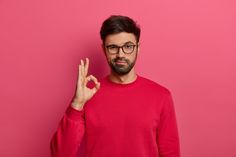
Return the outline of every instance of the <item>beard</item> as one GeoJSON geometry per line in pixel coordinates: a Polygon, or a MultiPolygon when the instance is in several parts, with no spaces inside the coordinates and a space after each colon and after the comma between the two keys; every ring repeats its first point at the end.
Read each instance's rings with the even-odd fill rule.
{"type": "Polygon", "coordinates": [[[131,61],[123,57],[117,57],[109,61],[109,64],[113,72],[114,72],[119,75],[125,75],[129,73],[131,71],[135,64],[137,58],[137,54],[135,57],[135,60],[133,62],[129,62],[131,61]],[[127,64],[119,64],[115,63],[118,61],[124,62],[127,64]]]}

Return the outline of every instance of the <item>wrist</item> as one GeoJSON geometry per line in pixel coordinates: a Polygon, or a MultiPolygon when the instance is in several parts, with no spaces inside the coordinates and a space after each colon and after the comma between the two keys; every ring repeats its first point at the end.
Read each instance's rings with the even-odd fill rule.
{"type": "Polygon", "coordinates": [[[75,101],[72,101],[71,106],[73,108],[80,111],[84,109],[83,108],[84,104],[83,103],[79,103],[75,101]]]}

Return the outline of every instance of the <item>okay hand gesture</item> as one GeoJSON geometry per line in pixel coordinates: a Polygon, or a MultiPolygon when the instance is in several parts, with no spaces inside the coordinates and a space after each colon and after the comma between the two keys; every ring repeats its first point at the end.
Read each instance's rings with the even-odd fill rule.
{"type": "Polygon", "coordinates": [[[89,59],[87,57],[85,64],[83,60],[81,60],[79,67],[79,71],[77,84],[76,91],[72,104],[71,104],[74,109],[78,110],[82,110],[86,102],[93,97],[93,95],[97,92],[100,87],[100,83],[98,82],[97,78],[92,75],[87,76],[88,74],[89,63],[89,59]],[[95,83],[95,87],[91,89],[87,87],[87,83],[90,81],[92,81],[95,83]]]}

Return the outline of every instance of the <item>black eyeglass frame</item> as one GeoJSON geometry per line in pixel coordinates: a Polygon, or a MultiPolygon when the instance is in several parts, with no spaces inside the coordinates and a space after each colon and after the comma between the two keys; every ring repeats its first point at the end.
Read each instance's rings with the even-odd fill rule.
{"type": "Polygon", "coordinates": [[[124,53],[127,54],[132,54],[134,51],[137,46],[138,48],[138,44],[135,44],[131,43],[133,44],[129,43],[127,43],[121,46],[116,45],[114,44],[108,45],[104,45],[108,52],[108,53],[113,54],[118,54],[120,49],[121,48],[124,53]],[[127,53],[124,49],[125,46],[129,45],[130,44],[130,46],[134,46],[133,47],[132,51],[127,53]],[[117,50],[116,53],[111,53],[109,50],[110,46],[111,48],[112,46],[116,46],[114,47],[118,49],[117,50]]]}

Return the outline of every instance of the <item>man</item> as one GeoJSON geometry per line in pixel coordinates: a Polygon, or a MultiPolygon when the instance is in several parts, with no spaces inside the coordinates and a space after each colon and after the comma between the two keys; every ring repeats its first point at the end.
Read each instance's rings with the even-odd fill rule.
{"type": "Polygon", "coordinates": [[[83,137],[85,137],[86,145],[85,147],[86,157],[180,157],[178,132],[173,103],[170,91],[164,87],[135,73],[134,67],[139,50],[140,29],[137,25],[131,18],[124,16],[111,16],[103,22],[100,32],[103,50],[111,70],[109,75],[99,81],[92,75],[88,75],[89,61],[87,57],[84,63],[82,59],[79,68],[79,73],[76,91],[75,95],[65,114],[60,123],[57,131],[53,137],[51,143],[51,151],[53,157],[76,157],[83,137]],[[89,81],[93,81],[95,85],[92,89],[86,86],[89,81]]]}

